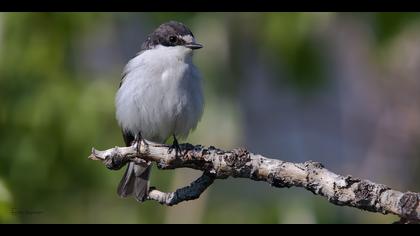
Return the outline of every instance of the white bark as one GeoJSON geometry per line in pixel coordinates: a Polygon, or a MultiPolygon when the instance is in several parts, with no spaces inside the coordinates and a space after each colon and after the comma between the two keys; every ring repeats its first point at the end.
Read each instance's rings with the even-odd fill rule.
{"type": "Polygon", "coordinates": [[[211,185],[215,179],[224,179],[228,177],[241,178],[247,178],[257,181],[265,181],[275,187],[302,187],[317,195],[325,196],[329,202],[337,205],[354,207],[364,210],[386,214],[390,213],[400,216],[402,223],[411,223],[420,221],[420,194],[412,192],[402,192],[391,189],[384,185],[365,180],[358,179],[351,176],[342,176],[334,173],[325,168],[320,163],[309,161],[302,163],[293,163],[264,157],[260,155],[250,153],[246,150],[241,148],[230,151],[225,151],[212,147],[207,148],[200,145],[182,144],[181,147],[186,153],[177,157],[174,151],[168,152],[169,146],[146,141],[129,147],[117,147],[103,151],[93,149],[89,159],[100,160],[110,169],[119,169],[130,161],[138,162],[149,161],[156,162],[159,169],[190,168],[203,171],[203,175],[188,186],[179,189],[171,193],[164,193],[154,188],[150,189],[148,199],[157,201],[162,204],[169,205],[174,205],[184,201],[195,199],[211,185]]]}

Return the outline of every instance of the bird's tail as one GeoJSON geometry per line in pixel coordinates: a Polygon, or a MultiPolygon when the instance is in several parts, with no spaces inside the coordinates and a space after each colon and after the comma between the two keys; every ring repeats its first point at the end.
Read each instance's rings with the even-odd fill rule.
{"type": "Polygon", "coordinates": [[[149,177],[151,168],[151,164],[143,166],[130,162],[128,165],[126,170],[118,186],[117,192],[119,196],[124,198],[132,196],[138,201],[143,202],[146,198],[148,194],[149,186],[149,177]]]}

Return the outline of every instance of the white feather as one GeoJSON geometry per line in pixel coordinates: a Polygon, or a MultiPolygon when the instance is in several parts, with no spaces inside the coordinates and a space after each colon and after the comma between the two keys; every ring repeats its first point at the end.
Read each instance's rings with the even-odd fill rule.
{"type": "Polygon", "coordinates": [[[203,111],[204,102],[201,85],[201,77],[197,69],[192,62],[192,50],[182,46],[168,47],[162,46],[158,46],[152,49],[144,51],[131,60],[126,66],[124,72],[125,76],[121,86],[116,95],[116,117],[120,126],[124,131],[129,132],[135,136],[140,130],[144,138],[158,142],[162,142],[167,139],[170,135],[174,134],[178,137],[186,137],[191,129],[195,128],[202,115],[203,111]]]}

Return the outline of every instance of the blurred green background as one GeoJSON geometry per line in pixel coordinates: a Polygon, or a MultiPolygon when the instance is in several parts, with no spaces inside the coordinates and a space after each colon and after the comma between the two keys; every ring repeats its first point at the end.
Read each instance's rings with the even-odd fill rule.
{"type": "MultiPolygon", "coordinates": [[[[206,105],[203,117],[197,128],[186,141],[228,149],[243,146],[256,153],[289,161],[317,160],[335,172],[369,179],[403,191],[420,191],[418,180],[420,176],[420,14],[414,13],[0,13],[0,223],[391,223],[398,218],[333,205],[305,190],[272,188],[268,184],[244,179],[217,180],[199,200],[183,203],[174,207],[166,207],[150,201],[140,204],[132,199],[120,199],[116,193],[116,187],[124,171],[109,171],[101,164],[87,159],[92,147],[103,149],[124,144],[115,118],[114,98],[125,63],[137,53],[145,36],[164,21],[175,20],[186,23],[205,47],[197,52],[194,60],[204,76],[206,105]]],[[[155,169],[152,173],[152,185],[168,191],[185,185],[199,175],[195,170],[162,171],[155,169]]]]}

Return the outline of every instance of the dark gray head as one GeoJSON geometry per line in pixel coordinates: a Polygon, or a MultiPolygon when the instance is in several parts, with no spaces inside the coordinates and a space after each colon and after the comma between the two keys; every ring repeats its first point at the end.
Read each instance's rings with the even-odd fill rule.
{"type": "Polygon", "coordinates": [[[148,35],[147,39],[142,45],[142,50],[151,49],[158,45],[169,47],[178,46],[184,46],[193,49],[199,49],[203,47],[201,44],[196,43],[194,37],[193,33],[189,30],[187,26],[179,22],[171,21],[160,25],[155,31],[148,35]]]}

